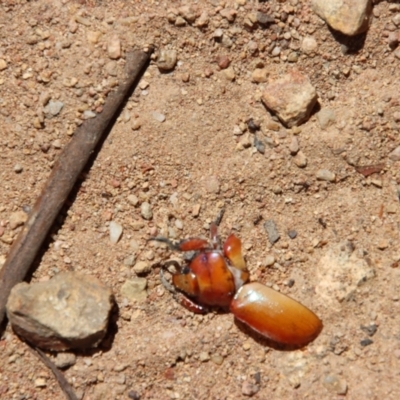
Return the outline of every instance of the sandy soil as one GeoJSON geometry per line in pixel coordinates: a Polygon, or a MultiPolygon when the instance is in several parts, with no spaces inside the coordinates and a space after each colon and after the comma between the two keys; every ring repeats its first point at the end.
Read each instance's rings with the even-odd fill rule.
{"type": "MultiPolygon", "coordinates": [[[[387,44],[388,31],[395,30],[390,2],[375,2],[369,33],[348,42],[332,33],[310,9],[308,1],[193,1],[198,10],[209,12],[209,26],[176,26],[168,21],[169,9],[185,4],[177,1],[39,1],[5,0],[0,4],[0,58],[7,62],[0,74],[0,263],[4,261],[11,244],[21,228],[11,229],[9,222],[12,213],[32,207],[60,153],[87,110],[97,111],[123,71],[125,51],[150,45],[178,51],[178,64],[170,73],[160,73],[154,60],[143,77],[148,84],[137,88],[53,230],[32,280],[46,280],[60,271],[73,270],[91,273],[113,288],[120,311],[116,324],[118,330],[107,348],[88,354],[79,354],[75,364],[64,373],[82,399],[238,399],[252,394],[254,399],[398,399],[400,362],[399,275],[400,245],[399,162],[387,157],[399,145],[400,79],[399,61],[387,44]],[[324,330],[314,343],[295,351],[276,350],[234,322],[231,314],[194,315],[177,304],[160,283],[157,263],[179,256],[145,240],[157,234],[179,239],[194,236],[207,237],[209,225],[221,208],[227,209],[220,230],[223,239],[232,231],[241,237],[252,280],[258,280],[288,294],[314,310],[324,322],[324,330]],[[320,108],[334,111],[334,123],[322,130],[316,114],[297,129],[287,129],[274,121],[259,100],[266,83],[252,83],[251,75],[256,66],[265,65],[272,80],[295,67],[308,76],[318,92],[320,108]],[[141,259],[154,266],[147,275],[147,300],[139,302],[130,301],[119,293],[125,281],[136,276],[132,266],[141,259]],[[275,17],[275,27],[247,29],[245,16],[260,9],[275,17]],[[251,117],[262,125],[257,135],[266,143],[264,155],[253,146],[254,136],[246,127],[251,117]],[[303,54],[295,34],[314,37],[319,45],[314,55],[303,54]],[[307,159],[307,167],[299,168],[289,150],[294,136],[307,159]],[[116,245],[110,243],[108,226],[112,219],[124,227],[122,239],[116,245]],[[273,218],[282,238],[271,246],[263,224],[273,218]],[[62,111],[51,119],[42,112],[48,99],[64,103],[62,111]],[[117,37],[122,45],[122,57],[112,61],[106,48],[117,37]],[[342,276],[334,278],[326,267],[348,256],[342,276]],[[354,167],[384,163],[384,170],[366,177],[354,167]],[[327,169],[336,175],[334,183],[316,179],[319,169],[327,169]],[[226,56],[235,75],[234,80],[217,65],[226,56]],[[149,202],[154,216],[149,221],[142,217],[140,205],[149,202]],[[214,38],[218,28],[231,37],[230,47],[214,38]],[[226,7],[237,11],[231,23],[218,12],[226,7]],[[369,268],[374,272],[355,284],[356,275],[369,268]],[[294,50],[299,55],[296,63],[288,63],[287,55],[294,50]],[[270,50],[280,44],[283,53],[273,58],[270,50]],[[165,122],[159,122],[153,112],[165,115],[165,122]],[[291,229],[298,233],[293,240],[287,234],[291,229]],[[351,263],[357,270],[345,270],[351,263]]],[[[8,327],[0,343],[0,397],[4,399],[64,399],[55,379],[8,327]]]]}

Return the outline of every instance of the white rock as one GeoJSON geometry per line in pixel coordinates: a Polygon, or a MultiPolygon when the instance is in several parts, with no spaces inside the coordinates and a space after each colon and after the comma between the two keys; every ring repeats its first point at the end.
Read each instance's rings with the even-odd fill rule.
{"type": "Polygon", "coordinates": [[[109,226],[110,238],[111,243],[115,244],[116,243],[118,242],[122,234],[123,228],[121,225],[114,221],[111,221],[109,226]]]}

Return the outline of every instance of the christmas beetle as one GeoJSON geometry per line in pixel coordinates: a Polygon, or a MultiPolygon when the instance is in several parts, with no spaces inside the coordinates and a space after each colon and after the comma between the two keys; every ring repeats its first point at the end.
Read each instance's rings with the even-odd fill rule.
{"type": "Polygon", "coordinates": [[[238,320],[242,322],[261,335],[275,342],[290,345],[302,346],[314,340],[322,330],[322,321],[309,309],[293,299],[258,282],[249,282],[249,275],[243,255],[241,241],[236,235],[231,234],[221,247],[217,231],[217,223],[211,223],[211,242],[198,238],[191,238],[175,244],[163,237],[158,237],[150,239],[166,243],[172,250],[184,252],[194,252],[194,256],[182,267],[176,260],[170,260],[163,265],[160,271],[161,279],[164,286],[173,293],[178,302],[191,311],[197,313],[207,313],[210,307],[220,307],[230,310],[238,320]],[[172,276],[172,284],[164,277],[164,270],[168,270],[172,276]],[[169,271],[171,266],[175,268],[174,272],[169,271]]]}

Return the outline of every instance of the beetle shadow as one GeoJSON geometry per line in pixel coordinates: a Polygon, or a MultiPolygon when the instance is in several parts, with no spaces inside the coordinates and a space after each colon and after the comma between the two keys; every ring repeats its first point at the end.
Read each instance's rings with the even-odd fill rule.
{"type": "Polygon", "coordinates": [[[304,347],[310,343],[310,342],[301,345],[285,344],[277,342],[271,339],[266,338],[254,330],[244,323],[240,321],[235,317],[234,322],[238,329],[240,330],[259,344],[263,346],[269,347],[279,351],[291,351],[298,350],[304,347]]]}

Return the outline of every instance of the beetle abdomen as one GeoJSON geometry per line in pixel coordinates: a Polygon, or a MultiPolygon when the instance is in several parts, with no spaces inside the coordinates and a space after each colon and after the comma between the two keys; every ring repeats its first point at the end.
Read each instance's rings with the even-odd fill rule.
{"type": "Polygon", "coordinates": [[[245,285],[237,292],[230,306],[230,309],[237,319],[248,325],[257,332],[266,337],[280,343],[296,345],[304,345],[315,339],[321,331],[323,326],[321,320],[309,309],[291,298],[264,285],[256,282],[245,285]]]}

